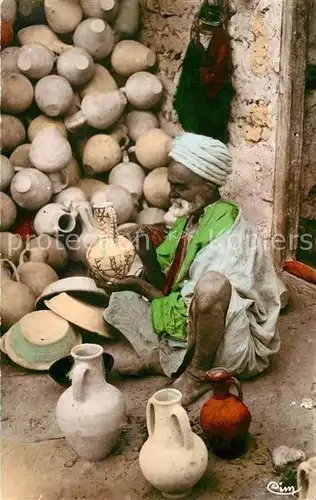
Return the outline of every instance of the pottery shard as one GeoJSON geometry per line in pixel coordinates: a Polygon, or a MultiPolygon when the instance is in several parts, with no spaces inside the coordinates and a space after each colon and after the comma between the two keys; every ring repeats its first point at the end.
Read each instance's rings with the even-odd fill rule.
{"type": "Polygon", "coordinates": [[[283,445],[273,450],[272,456],[275,469],[279,471],[285,470],[287,468],[295,468],[300,462],[305,460],[305,453],[299,449],[291,448],[283,445]]]}

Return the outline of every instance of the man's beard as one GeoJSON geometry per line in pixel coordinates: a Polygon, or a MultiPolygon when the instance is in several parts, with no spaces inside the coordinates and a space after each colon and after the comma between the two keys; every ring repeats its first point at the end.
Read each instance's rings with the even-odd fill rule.
{"type": "Polygon", "coordinates": [[[166,214],[165,213],[164,219],[167,227],[170,228],[172,227],[178,217],[185,216],[189,216],[196,211],[196,204],[187,201],[179,198],[170,200],[172,204],[166,214]]]}

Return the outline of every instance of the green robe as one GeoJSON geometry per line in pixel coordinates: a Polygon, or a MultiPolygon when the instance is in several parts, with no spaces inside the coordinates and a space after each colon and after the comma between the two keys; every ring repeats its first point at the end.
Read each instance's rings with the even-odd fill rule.
{"type": "MultiPolygon", "coordinates": [[[[158,335],[167,334],[176,339],[181,340],[185,340],[187,335],[187,319],[188,313],[186,305],[180,293],[183,283],[187,277],[190,267],[198,253],[212,241],[230,229],[234,223],[238,214],[238,210],[237,206],[230,202],[219,200],[205,208],[199,220],[197,229],[193,237],[187,247],[184,259],[172,287],[171,292],[168,296],[156,298],[152,301],[151,308],[152,321],[154,330],[158,335]]],[[[188,217],[179,217],[163,242],[156,250],[158,260],[162,270],[165,271],[172,263],[174,259],[179,241],[186,224],[188,217]]]]}

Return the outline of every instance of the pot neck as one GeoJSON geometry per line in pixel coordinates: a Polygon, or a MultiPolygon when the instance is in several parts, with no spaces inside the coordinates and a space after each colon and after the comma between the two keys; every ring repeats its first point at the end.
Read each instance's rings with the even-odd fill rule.
{"type": "Polygon", "coordinates": [[[99,229],[102,234],[102,237],[113,239],[116,243],[118,238],[117,227],[117,223],[116,214],[112,203],[104,203],[102,204],[94,205],[94,214],[97,221],[99,229]]]}
{"type": "Polygon", "coordinates": [[[87,203],[83,202],[78,205],[78,210],[84,231],[86,231],[91,232],[96,231],[95,221],[91,207],[90,203],[89,202],[87,203]]]}
{"type": "Polygon", "coordinates": [[[103,389],[106,384],[105,372],[103,362],[102,353],[99,356],[92,359],[82,359],[76,357],[74,367],[82,366],[87,369],[85,373],[83,382],[82,386],[83,396],[85,396],[86,392],[93,388],[94,390],[103,389]]]}
{"type": "Polygon", "coordinates": [[[213,397],[217,399],[223,399],[227,398],[230,394],[229,389],[230,391],[230,386],[231,384],[226,381],[221,381],[223,382],[216,382],[212,383],[213,397]]]}

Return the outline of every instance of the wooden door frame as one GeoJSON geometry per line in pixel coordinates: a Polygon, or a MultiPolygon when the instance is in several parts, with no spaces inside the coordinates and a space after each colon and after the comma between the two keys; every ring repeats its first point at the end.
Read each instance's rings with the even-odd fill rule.
{"type": "Polygon", "coordinates": [[[311,0],[283,0],[281,51],[281,62],[276,150],[274,197],[273,222],[272,227],[274,245],[274,256],[277,269],[281,270],[285,260],[295,259],[298,236],[302,166],[303,133],[304,121],[305,87],[308,39],[308,25],[311,0]]]}

